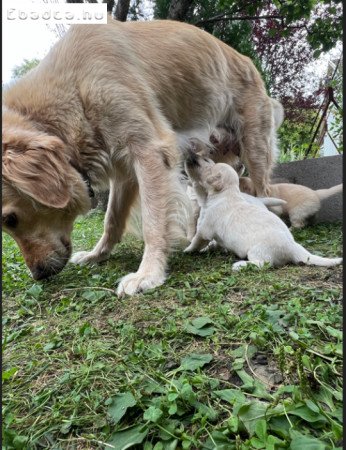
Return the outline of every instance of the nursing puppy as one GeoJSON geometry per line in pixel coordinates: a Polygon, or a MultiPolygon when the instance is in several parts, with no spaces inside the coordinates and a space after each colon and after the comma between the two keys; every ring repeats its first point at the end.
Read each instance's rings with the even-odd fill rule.
{"type": "MultiPolygon", "coordinates": [[[[301,228],[305,226],[309,218],[315,215],[321,209],[321,201],[343,191],[343,185],[341,184],[332,187],[328,189],[322,189],[314,190],[302,185],[287,183],[279,183],[269,185],[269,192],[271,196],[283,199],[287,202],[281,206],[270,209],[275,213],[280,216],[288,217],[293,228],[301,228]]],[[[240,191],[252,195],[256,195],[255,189],[252,180],[248,177],[240,177],[239,182],[240,191]]]]}
{"type": "Polygon", "coordinates": [[[137,271],[122,278],[118,287],[118,295],[133,294],[158,286],[165,281],[167,259],[173,245],[172,232],[177,225],[176,213],[182,199],[181,188],[176,169],[182,157],[178,141],[220,128],[235,132],[241,156],[255,185],[257,195],[267,195],[269,178],[275,152],[275,109],[257,69],[251,61],[208,33],[188,24],[168,21],[123,22],[111,21],[106,25],[73,25],[36,68],[5,90],[3,97],[3,228],[16,240],[34,279],[43,279],[61,271],[71,255],[71,233],[75,217],[91,208],[94,191],[110,190],[103,236],[91,252],[79,252],[71,260],[79,264],[96,263],[109,257],[115,244],[121,240],[131,206],[139,195],[141,203],[143,234],[145,246],[142,260],[137,271]]]}
{"type": "Polygon", "coordinates": [[[191,178],[205,194],[205,199],[201,204],[201,211],[197,226],[197,231],[190,245],[186,248],[185,252],[200,250],[214,239],[218,245],[234,252],[241,260],[233,264],[232,269],[237,270],[250,263],[261,267],[265,262],[275,267],[279,267],[288,263],[324,266],[334,266],[342,263],[342,258],[325,258],[313,255],[296,242],[285,224],[274,214],[246,201],[240,192],[238,175],[233,168],[226,164],[222,163],[215,164],[195,155],[186,161],[185,168],[191,178]]]}
{"type": "MultiPolygon", "coordinates": [[[[191,213],[189,217],[187,232],[187,240],[191,242],[196,232],[197,224],[201,209],[200,205],[204,204],[207,197],[207,193],[206,190],[201,188],[198,182],[191,180],[186,183],[186,192],[190,202],[191,213]]],[[[248,202],[256,205],[261,208],[267,209],[284,206],[286,202],[281,199],[269,197],[256,197],[245,193],[241,193],[242,198],[248,202]]],[[[196,156],[196,163],[197,165],[200,158],[208,163],[208,158],[204,158],[192,151],[188,156],[189,165],[193,164],[192,162],[196,156]]],[[[241,173],[244,171],[244,166],[240,167],[236,162],[236,166],[241,173]]]]}

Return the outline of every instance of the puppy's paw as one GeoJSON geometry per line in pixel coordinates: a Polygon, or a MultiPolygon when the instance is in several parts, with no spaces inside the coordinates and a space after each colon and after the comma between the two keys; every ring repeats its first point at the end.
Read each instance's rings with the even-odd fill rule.
{"type": "Polygon", "coordinates": [[[195,250],[194,246],[190,244],[190,245],[183,250],[184,253],[190,253],[194,251],[195,251],[195,250]]]}
{"type": "Polygon", "coordinates": [[[250,263],[247,261],[242,260],[237,262],[232,265],[232,270],[234,271],[238,271],[242,269],[242,268],[247,266],[250,263]]]}
{"type": "Polygon", "coordinates": [[[157,287],[163,284],[165,280],[165,276],[164,273],[160,274],[145,273],[138,271],[139,272],[129,274],[125,276],[121,279],[117,289],[117,295],[120,297],[124,297],[126,294],[131,296],[137,293],[144,292],[147,290],[157,287]]]}
{"type": "Polygon", "coordinates": [[[70,257],[70,262],[74,264],[84,265],[89,264],[97,263],[105,260],[109,258],[109,254],[102,254],[96,253],[92,251],[90,252],[85,251],[81,251],[72,255],[71,259],[70,257]]]}
{"type": "Polygon", "coordinates": [[[215,240],[212,240],[207,246],[203,247],[200,251],[200,253],[204,253],[210,251],[216,251],[219,247],[219,246],[215,240]]]}

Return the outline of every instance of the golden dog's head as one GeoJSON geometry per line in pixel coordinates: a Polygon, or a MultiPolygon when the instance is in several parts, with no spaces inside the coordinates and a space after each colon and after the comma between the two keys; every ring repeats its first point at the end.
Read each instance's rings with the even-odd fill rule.
{"type": "Polygon", "coordinates": [[[2,224],[4,231],[11,235],[17,243],[31,272],[34,279],[42,279],[58,273],[66,264],[71,254],[71,242],[70,237],[74,220],[78,214],[86,212],[90,207],[90,202],[87,189],[80,174],[71,166],[65,145],[58,137],[51,136],[39,131],[14,113],[5,110],[3,117],[2,158],[2,224]]]}

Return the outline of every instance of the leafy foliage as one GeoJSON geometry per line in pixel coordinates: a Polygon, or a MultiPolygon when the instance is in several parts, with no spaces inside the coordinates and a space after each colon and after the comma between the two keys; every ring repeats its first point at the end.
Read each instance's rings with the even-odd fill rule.
{"type": "MultiPolygon", "coordinates": [[[[338,448],[342,438],[342,399],[341,268],[285,267],[277,270],[252,268],[241,273],[230,273],[233,256],[216,253],[197,256],[175,253],[170,260],[170,276],[165,285],[143,295],[121,300],[115,297],[114,288],[119,277],[138,266],[142,252],[142,243],[130,237],[120,243],[110,261],[91,267],[68,266],[52,280],[33,283],[15,244],[8,236],[3,236],[3,445],[5,449],[74,448],[142,448],[146,450],[171,449],[233,449],[338,448]]],[[[295,232],[296,239],[310,249],[328,255],[339,255],[341,244],[341,226],[337,224],[316,226],[295,232]]],[[[102,230],[102,215],[96,211],[75,224],[74,243],[76,250],[93,246],[102,230]]]]}
{"type": "MultiPolygon", "coordinates": [[[[280,149],[279,162],[286,162],[304,159],[306,153],[312,138],[312,132],[314,128],[314,123],[317,113],[314,109],[307,109],[299,111],[300,122],[287,118],[278,130],[279,143],[280,149]]],[[[311,153],[310,151],[310,156],[318,156],[319,148],[317,143],[313,143],[311,153]]]]}
{"type": "Polygon", "coordinates": [[[21,65],[15,66],[12,72],[12,77],[15,78],[19,78],[21,77],[34,68],[39,64],[40,60],[36,58],[30,59],[32,60],[25,59],[21,65]]]}

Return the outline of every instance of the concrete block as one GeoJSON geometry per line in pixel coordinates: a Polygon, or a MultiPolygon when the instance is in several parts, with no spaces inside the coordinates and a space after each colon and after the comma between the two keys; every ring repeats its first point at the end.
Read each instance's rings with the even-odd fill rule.
{"type": "MultiPolygon", "coordinates": [[[[343,155],[338,155],[334,156],[330,156],[286,163],[277,164],[273,171],[272,178],[273,182],[286,182],[303,185],[315,190],[320,189],[328,188],[343,182],[342,171],[343,159],[343,155]]],[[[321,208],[314,219],[314,223],[325,222],[331,222],[342,221],[343,217],[343,197],[341,193],[322,201],[321,208]]]]}

